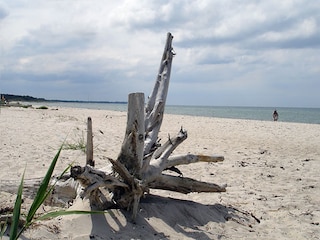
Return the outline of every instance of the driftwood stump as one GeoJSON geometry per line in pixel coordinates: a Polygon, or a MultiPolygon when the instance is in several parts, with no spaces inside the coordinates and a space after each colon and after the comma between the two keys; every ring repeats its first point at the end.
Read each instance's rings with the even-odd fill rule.
{"type": "Polygon", "coordinates": [[[85,167],[77,166],[71,167],[71,177],[79,181],[84,190],[80,194],[81,197],[88,197],[92,203],[102,208],[113,205],[132,211],[132,219],[135,220],[138,211],[140,199],[150,188],[174,191],[182,193],[199,192],[222,192],[226,191],[226,186],[220,186],[212,183],[202,182],[189,178],[182,177],[182,174],[176,166],[183,164],[188,164],[198,162],[218,162],[224,160],[223,156],[211,156],[195,155],[191,154],[171,156],[172,152],[187,138],[187,131],[182,128],[178,131],[177,136],[173,138],[169,138],[162,146],[157,138],[161,127],[169,84],[172,62],[173,58],[175,54],[172,47],[172,42],[173,36],[168,32],[163,55],[160,64],[159,72],[152,92],[145,105],[145,98],[143,93],[135,93],[129,94],[128,103],[127,123],[125,135],[121,150],[117,159],[109,159],[113,166],[113,173],[108,173],[94,168],[91,118],[88,119],[88,129],[87,158],[85,167]],[[174,176],[163,173],[167,168],[177,172],[181,176],[174,176]],[[111,193],[111,199],[102,192],[106,189],[111,193]]]}

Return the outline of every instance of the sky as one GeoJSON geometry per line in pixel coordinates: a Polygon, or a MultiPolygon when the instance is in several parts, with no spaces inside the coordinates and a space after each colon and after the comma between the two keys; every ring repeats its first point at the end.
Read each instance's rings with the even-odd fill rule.
{"type": "Polygon", "coordinates": [[[173,61],[167,104],[174,105],[244,106],[293,107],[320,107],[320,5],[318,1],[298,0],[236,0],[232,1],[208,0],[118,0],[114,1],[94,0],[32,0],[0,0],[0,93],[26,95],[49,99],[96,101],[127,101],[128,94],[134,92],[144,92],[146,97],[151,93],[159,68],[167,33],[171,32],[173,36],[173,47],[176,54],[173,61]]]}

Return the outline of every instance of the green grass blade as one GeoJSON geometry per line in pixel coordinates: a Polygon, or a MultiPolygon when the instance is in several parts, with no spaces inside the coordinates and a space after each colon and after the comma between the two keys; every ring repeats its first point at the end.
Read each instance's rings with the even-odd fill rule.
{"type": "Polygon", "coordinates": [[[54,182],[51,187],[47,190],[45,196],[44,195],[44,200],[46,199],[53,189],[58,181],[60,181],[58,180],[62,178],[61,177],[73,166],[70,164],[69,163],[68,167],[65,168],[65,169],[60,175],[54,182]]]}
{"type": "Polygon", "coordinates": [[[6,232],[8,224],[8,218],[6,218],[6,221],[2,224],[1,222],[2,225],[0,231],[1,229],[0,234],[0,239],[2,239],[4,235],[5,231],[6,232]]]}
{"type": "Polygon", "coordinates": [[[20,218],[21,209],[22,201],[23,182],[24,181],[25,169],[24,171],[21,180],[18,190],[16,199],[14,207],[13,214],[12,223],[10,229],[10,240],[15,239],[19,238],[18,237],[17,232],[18,234],[18,229],[20,218]]]}
{"type": "Polygon", "coordinates": [[[29,225],[30,225],[33,218],[36,212],[44,201],[48,195],[47,189],[49,184],[56,164],[62,149],[63,145],[62,145],[52,161],[50,166],[39,188],[32,204],[28,213],[26,220],[26,224],[29,225]]]}
{"type": "Polygon", "coordinates": [[[3,224],[1,228],[0,237],[0,239],[2,239],[4,235],[5,231],[6,232],[8,225],[8,219],[6,219],[6,220],[3,224]]]}
{"type": "Polygon", "coordinates": [[[76,214],[77,215],[94,214],[104,214],[108,212],[102,211],[91,211],[73,210],[60,210],[58,211],[50,212],[36,218],[35,221],[39,221],[46,220],[51,218],[55,218],[55,217],[67,215],[72,215],[76,214]]]}
{"type": "Polygon", "coordinates": [[[59,177],[58,177],[56,182],[61,178],[62,178],[63,175],[70,170],[70,169],[74,163],[73,161],[72,163],[67,166],[69,167],[65,167],[67,168],[61,173],[59,177]]]}

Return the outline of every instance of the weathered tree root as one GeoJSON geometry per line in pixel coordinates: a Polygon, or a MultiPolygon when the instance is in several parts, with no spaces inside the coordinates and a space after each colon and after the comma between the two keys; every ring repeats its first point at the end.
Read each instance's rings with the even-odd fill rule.
{"type": "MultiPolygon", "coordinates": [[[[163,118],[171,71],[172,59],[175,54],[172,47],[172,42],[173,36],[168,33],[165,47],[155,85],[147,103],[145,105],[143,93],[135,93],[129,94],[128,104],[127,125],[124,140],[117,160],[109,159],[113,166],[113,173],[106,174],[102,171],[93,168],[93,155],[92,136],[88,135],[87,156],[86,167],[75,166],[71,170],[71,176],[80,182],[84,189],[80,196],[82,197],[89,196],[90,201],[99,206],[105,206],[104,200],[108,198],[102,198],[100,189],[108,189],[112,196],[110,201],[121,207],[132,211],[132,218],[135,219],[138,211],[138,207],[141,197],[148,192],[150,188],[174,191],[186,194],[192,192],[226,192],[226,185],[220,186],[216,184],[203,182],[184,177],[181,172],[176,166],[183,164],[189,164],[197,162],[219,162],[225,159],[221,156],[209,156],[188,154],[175,156],[170,156],[173,152],[187,137],[187,131],[181,128],[176,137],[170,138],[161,146],[158,137],[163,118]],[[169,169],[176,172],[181,176],[173,176],[162,173],[169,169]]],[[[88,134],[92,134],[91,118],[88,118],[88,134]]]]}

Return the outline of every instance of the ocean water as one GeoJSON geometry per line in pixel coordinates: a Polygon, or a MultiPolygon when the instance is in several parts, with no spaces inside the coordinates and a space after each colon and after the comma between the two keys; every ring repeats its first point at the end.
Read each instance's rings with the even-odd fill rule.
{"type": "Polygon", "coordinates": [[[169,113],[181,114],[186,115],[193,115],[202,116],[223,118],[242,119],[259,120],[266,121],[273,121],[272,113],[276,109],[279,115],[278,121],[287,122],[307,123],[316,124],[320,124],[320,108],[293,108],[281,107],[277,108],[265,107],[237,107],[203,106],[194,107],[182,106],[168,106],[167,111],[169,113]]]}
{"type": "MultiPolygon", "coordinates": [[[[186,115],[211,117],[222,118],[243,119],[267,121],[273,121],[272,115],[275,108],[267,107],[246,107],[212,106],[181,106],[167,105],[165,109],[165,113],[170,114],[186,115]]],[[[279,122],[294,122],[301,123],[320,124],[320,108],[298,108],[278,107],[276,109],[279,115],[279,122]]],[[[43,105],[51,106],[55,106],[94,109],[101,109],[127,112],[127,104],[123,103],[119,103],[73,102],[44,102],[43,105]]]]}

